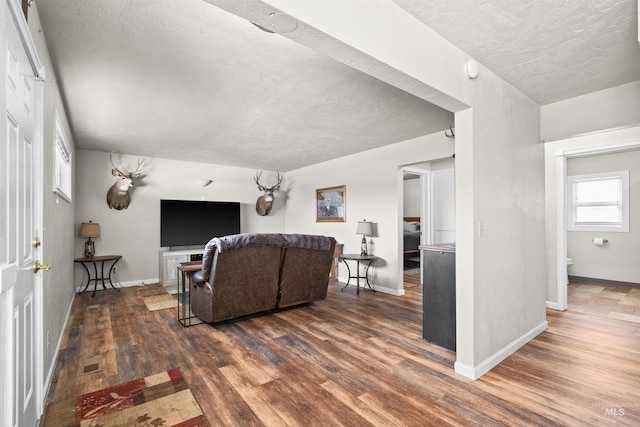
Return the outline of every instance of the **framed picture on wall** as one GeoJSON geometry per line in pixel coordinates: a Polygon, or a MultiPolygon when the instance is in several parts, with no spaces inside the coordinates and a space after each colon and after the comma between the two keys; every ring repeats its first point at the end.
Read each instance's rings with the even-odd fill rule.
{"type": "Polygon", "coordinates": [[[346,204],[346,186],[342,186],[330,187],[326,188],[316,189],[316,209],[317,215],[316,222],[346,222],[346,216],[345,208],[346,204]]]}

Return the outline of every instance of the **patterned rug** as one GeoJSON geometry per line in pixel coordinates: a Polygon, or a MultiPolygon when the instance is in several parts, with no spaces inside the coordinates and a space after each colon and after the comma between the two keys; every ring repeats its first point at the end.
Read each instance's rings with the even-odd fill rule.
{"type": "Polygon", "coordinates": [[[78,427],[82,426],[103,427],[154,427],[158,426],[167,427],[171,426],[188,427],[210,427],[179,369],[172,370],[79,396],[75,398],[49,404],[46,410],[42,427],[78,427]]]}
{"type": "Polygon", "coordinates": [[[177,308],[177,300],[176,296],[166,293],[164,294],[151,296],[143,298],[143,301],[149,311],[152,311],[169,308],[177,308]]]}

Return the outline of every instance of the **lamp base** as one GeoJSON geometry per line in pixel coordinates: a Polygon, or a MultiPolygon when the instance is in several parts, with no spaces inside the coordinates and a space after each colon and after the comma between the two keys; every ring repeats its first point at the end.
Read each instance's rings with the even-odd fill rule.
{"type": "Polygon", "coordinates": [[[368,250],[367,245],[366,238],[363,234],[363,236],[361,244],[361,251],[360,255],[363,256],[368,256],[368,250]]]}
{"type": "Polygon", "coordinates": [[[95,249],[94,242],[90,239],[92,238],[88,238],[87,242],[85,242],[84,255],[84,256],[88,258],[92,258],[95,254],[95,249]]]}

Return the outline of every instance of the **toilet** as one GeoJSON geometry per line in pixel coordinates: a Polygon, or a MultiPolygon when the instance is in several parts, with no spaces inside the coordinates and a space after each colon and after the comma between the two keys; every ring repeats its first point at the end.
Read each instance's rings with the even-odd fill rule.
{"type": "Polygon", "coordinates": [[[568,258],[566,259],[567,267],[567,283],[568,285],[569,281],[568,267],[574,264],[574,262],[572,258],[568,258]]]}

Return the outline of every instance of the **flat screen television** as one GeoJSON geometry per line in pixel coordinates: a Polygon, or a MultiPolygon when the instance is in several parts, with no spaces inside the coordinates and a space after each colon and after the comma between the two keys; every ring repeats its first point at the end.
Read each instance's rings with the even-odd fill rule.
{"type": "Polygon", "coordinates": [[[192,246],[205,245],[211,238],[240,233],[240,203],[234,202],[171,200],[160,200],[160,225],[161,247],[192,246]]]}

